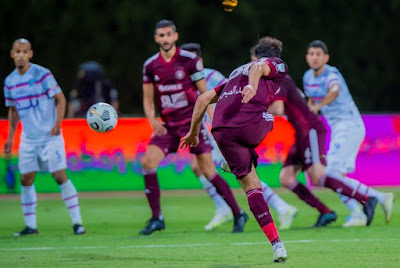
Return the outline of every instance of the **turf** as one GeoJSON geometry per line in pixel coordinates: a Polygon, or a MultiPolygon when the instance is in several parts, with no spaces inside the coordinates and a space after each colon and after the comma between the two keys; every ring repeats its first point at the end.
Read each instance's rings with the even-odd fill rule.
{"type": "MultiPolygon", "coordinates": [[[[280,190],[279,194],[290,203],[296,205],[300,212],[294,223],[292,229],[280,232],[281,238],[284,242],[289,254],[289,260],[284,264],[273,264],[271,247],[262,233],[248,208],[244,194],[235,192],[240,204],[251,216],[243,234],[231,234],[232,222],[227,223],[219,229],[209,232],[203,231],[204,226],[212,216],[214,211],[213,204],[205,194],[189,191],[182,195],[164,195],[162,202],[167,229],[147,237],[137,235],[147,219],[149,211],[146,199],[140,196],[126,197],[84,197],[80,199],[82,214],[88,234],[81,236],[74,236],[67,211],[61,200],[38,200],[38,223],[40,234],[36,236],[13,238],[12,233],[23,229],[23,220],[19,200],[0,200],[0,267],[73,267],[77,266],[90,267],[263,267],[283,265],[290,267],[399,267],[400,259],[400,207],[395,205],[393,218],[389,225],[385,224],[382,210],[378,204],[375,219],[370,227],[340,228],[347,213],[337,196],[327,190],[319,190],[315,193],[339,214],[338,221],[326,228],[318,229],[307,228],[317,219],[317,212],[298,201],[296,197],[288,191],[280,190]]],[[[389,189],[396,193],[396,198],[400,199],[400,189],[389,189]]]]}

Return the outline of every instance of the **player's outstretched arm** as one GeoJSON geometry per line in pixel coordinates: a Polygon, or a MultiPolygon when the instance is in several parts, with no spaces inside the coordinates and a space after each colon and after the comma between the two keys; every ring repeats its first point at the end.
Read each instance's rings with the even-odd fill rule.
{"type": "Polygon", "coordinates": [[[250,68],[249,73],[249,80],[248,85],[247,85],[243,88],[242,95],[242,103],[247,103],[256,95],[260,78],[263,76],[267,76],[271,73],[271,69],[267,63],[263,62],[254,62],[250,68]]]}
{"type": "Polygon", "coordinates": [[[143,106],[144,112],[150,123],[152,127],[155,134],[158,135],[164,135],[167,133],[167,129],[164,127],[165,123],[158,120],[157,120],[156,116],[154,100],[154,85],[152,84],[143,84],[143,106]]]}
{"type": "Polygon", "coordinates": [[[15,107],[11,106],[9,109],[8,114],[9,127],[8,132],[8,137],[5,144],[4,145],[4,152],[6,155],[10,155],[11,154],[11,150],[13,145],[14,137],[19,120],[19,116],[17,111],[15,107]]]}
{"type": "Polygon", "coordinates": [[[202,119],[209,104],[217,102],[218,97],[215,90],[210,90],[200,95],[197,99],[192,116],[191,126],[189,131],[181,140],[182,143],[180,147],[188,147],[186,146],[194,147],[198,145],[199,141],[198,137],[202,120],[202,119]]]}
{"type": "Polygon", "coordinates": [[[61,92],[60,92],[55,95],[54,94],[54,98],[56,103],[56,113],[57,113],[56,117],[56,121],[50,132],[50,136],[57,135],[55,136],[60,135],[61,131],[61,123],[64,118],[66,110],[66,99],[63,93],[61,92]]]}
{"type": "Polygon", "coordinates": [[[315,113],[316,114],[318,114],[319,110],[324,106],[329,104],[335,100],[338,97],[339,93],[339,88],[340,90],[339,84],[336,84],[336,83],[332,85],[329,88],[327,95],[317,104],[315,104],[309,105],[311,111],[315,113]]]}

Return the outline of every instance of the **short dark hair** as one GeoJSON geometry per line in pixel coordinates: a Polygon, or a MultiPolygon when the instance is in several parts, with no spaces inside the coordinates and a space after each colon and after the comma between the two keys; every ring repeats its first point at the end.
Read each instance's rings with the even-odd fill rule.
{"type": "Polygon", "coordinates": [[[176,26],[175,25],[173,21],[165,19],[163,19],[156,23],[155,28],[155,32],[159,29],[168,27],[172,27],[173,31],[176,32],[177,32],[176,26]]]}
{"type": "Polygon", "coordinates": [[[257,43],[257,44],[250,49],[251,55],[257,57],[255,58],[270,57],[276,57],[280,58],[281,57],[282,49],[283,46],[281,41],[275,38],[268,36],[261,38],[257,43]]]}
{"type": "Polygon", "coordinates": [[[310,48],[321,48],[325,54],[328,54],[328,49],[326,45],[323,41],[319,40],[315,40],[311,42],[308,46],[307,51],[310,48]]]}
{"type": "Polygon", "coordinates": [[[201,45],[198,43],[185,43],[180,46],[180,48],[191,52],[196,52],[196,53],[200,58],[201,56],[201,45]]]}

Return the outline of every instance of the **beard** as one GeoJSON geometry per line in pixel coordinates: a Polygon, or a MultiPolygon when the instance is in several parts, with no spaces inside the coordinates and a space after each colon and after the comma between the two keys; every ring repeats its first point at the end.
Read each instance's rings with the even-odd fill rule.
{"type": "Polygon", "coordinates": [[[170,43],[172,44],[166,43],[163,44],[159,47],[165,52],[169,52],[174,46],[175,48],[175,43],[170,43]]]}

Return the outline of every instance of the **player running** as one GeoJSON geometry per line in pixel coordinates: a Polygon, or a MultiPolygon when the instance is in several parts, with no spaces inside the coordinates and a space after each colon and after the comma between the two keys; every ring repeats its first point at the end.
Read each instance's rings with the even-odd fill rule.
{"type": "MultiPolygon", "coordinates": [[[[327,155],[327,169],[341,173],[344,177],[355,169],[355,162],[358,151],[365,136],[365,126],[358,109],[354,102],[344,79],[338,69],[327,64],[329,60],[328,48],[323,41],[315,40],[309,44],[306,56],[306,60],[310,68],[303,76],[303,84],[306,96],[309,97],[308,104],[311,110],[316,114],[320,111],[327,121],[331,129],[331,137],[329,149],[327,155]]],[[[362,194],[376,197],[385,212],[386,221],[389,222],[392,214],[393,198],[393,194],[381,192],[368,187],[353,179],[347,179],[346,183],[350,184],[362,194]]],[[[349,220],[343,225],[344,227],[365,225],[368,221],[367,216],[363,214],[356,201],[340,194],[341,199],[347,206],[351,212],[349,220]]]]}
{"type": "MultiPolygon", "coordinates": [[[[148,235],[157,230],[166,229],[160,205],[160,190],[156,170],[160,162],[166,155],[177,151],[180,139],[189,130],[191,118],[195,102],[198,96],[198,92],[203,93],[207,91],[205,81],[202,73],[203,67],[201,59],[192,53],[175,46],[178,36],[174,22],[167,20],[161,20],[155,26],[155,41],[160,47],[159,52],[145,62],[143,70],[143,103],[144,111],[154,131],[150,143],[142,160],[142,164],[145,183],[145,191],[152,213],[152,217],[140,232],[140,234],[148,235]],[[156,119],[154,100],[161,115],[162,122],[156,119]]],[[[211,147],[206,130],[202,131],[200,146],[196,148],[191,148],[190,152],[195,154],[201,172],[213,185],[231,209],[234,217],[234,225],[233,232],[242,232],[248,216],[238,205],[234,196],[228,185],[217,172],[211,157],[211,147]]]]}
{"type": "Polygon", "coordinates": [[[45,68],[29,61],[33,56],[32,44],[27,40],[22,38],[15,40],[10,53],[16,68],[4,81],[5,106],[10,108],[8,113],[9,127],[9,133],[4,148],[4,152],[9,155],[13,145],[16,128],[20,119],[23,127],[19,149],[19,161],[18,165],[21,175],[21,200],[25,223],[25,229],[14,235],[19,236],[38,234],[36,217],[37,195],[33,184],[36,172],[48,170],[59,185],[64,202],[69,211],[72,221],[74,234],[80,235],[85,233],[81,217],[77,192],[73,184],[67,177],[65,170],[67,166],[64,142],[61,130],[61,123],[65,113],[66,103],[65,97],[51,72],[45,68]]]}

